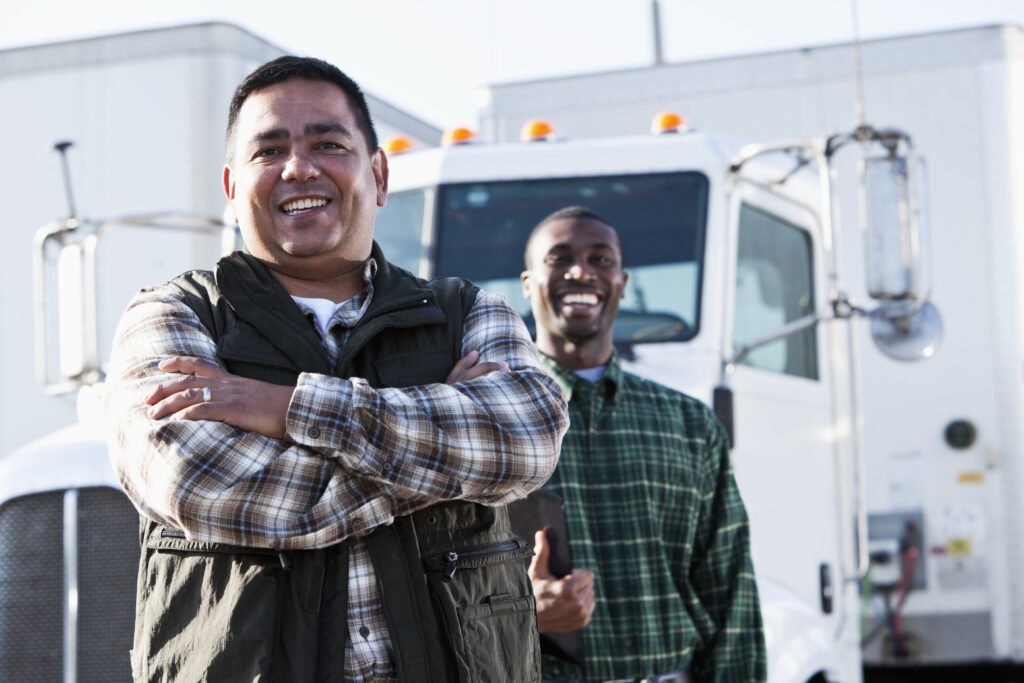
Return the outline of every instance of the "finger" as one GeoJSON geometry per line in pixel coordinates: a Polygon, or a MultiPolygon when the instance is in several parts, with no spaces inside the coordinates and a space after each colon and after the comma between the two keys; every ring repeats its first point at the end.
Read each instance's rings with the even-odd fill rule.
{"type": "Polygon", "coordinates": [[[174,356],[160,361],[158,365],[159,369],[164,372],[187,374],[195,375],[209,378],[220,377],[225,371],[217,365],[209,361],[193,357],[185,356],[174,356]]]}
{"type": "Polygon", "coordinates": [[[203,386],[209,386],[209,380],[192,374],[180,374],[158,384],[146,397],[145,402],[151,406],[173,395],[193,389],[197,389],[201,392],[203,386]]]}
{"type": "Polygon", "coordinates": [[[461,382],[468,381],[492,372],[506,372],[509,366],[503,362],[484,362],[476,365],[466,370],[456,381],[461,382]]]}
{"type": "Polygon", "coordinates": [[[589,593],[593,593],[594,588],[593,579],[585,574],[579,572],[579,570],[573,570],[573,572],[563,577],[562,581],[564,582],[563,591],[577,599],[579,599],[589,593]]]}
{"type": "Polygon", "coordinates": [[[569,580],[572,585],[573,592],[581,593],[587,591],[593,592],[594,580],[594,573],[586,569],[577,568],[572,570],[569,580]]]}
{"type": "Polygon", "coordinates": [[[176,392],[160,400],[151,406],[148,410],[149,417],[153,419],[159,419],[164,417],[173,416],[178,419],[209,419],[197,415],[199,407],[205,409],[209,404],[205,402],[202,387],[195,387],[176,392]]]}
{"type": "Polygon", "coordinates": [[[457,362],[446,378],[445,383],[452,384],[460,380],[463,373],[473,367],[479,357],[479,352],[475,350],[471,350],[461,359],[457,362]]]}
{"type": "Polygon", "coordinates": [[[584,597],[583,608],[584,620],[581,628],[586,626],[589,622],[596,607],[596,599],[593,590],[593,586],[591,589],[584,597]]]}
{"type": "Polygon", "coordinates": [[[546,534],[544,530],[538,530],[535,534],[534,556],[531,561],[529,572],[531,578],[544,579],[549,579],[553,578],[548,566],[549,559],[549,546],[547,540],[546,534]]]}

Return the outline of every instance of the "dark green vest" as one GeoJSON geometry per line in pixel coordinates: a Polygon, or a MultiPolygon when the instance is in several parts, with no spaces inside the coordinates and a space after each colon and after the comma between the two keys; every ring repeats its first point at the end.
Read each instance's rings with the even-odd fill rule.
{"type": "MultiPolygon", "coordinates": [[[[287,683],[343,680],[347,620],[348,542],[319,550],[287,552],[187,541],[180,532],[143,519],[136,633],[132,661],[137,681],[265,681],[287,683]]],[[[401,681],[417,682],[540,681],[539,651],[533,594],[525,568],[531,546],[511,533],[505,509],[464,502],[435,504],[366,536],[393,645],[392,655],[401,681]]],[[[461,355],[462,321],[476,297],[477,287],[455,278],[426,282],[388,264],[375,244],[378,267],[372,302],[332,367],[315,331],[286,292],[257,260],[238,252],[219,261],[213,278],[202,272],[185,273],[173,282],[217,342],[218,358],[236,375],[292,386],[301,371],[364,378],[374,387],[399,387],[442,382],[461,355]]]]}

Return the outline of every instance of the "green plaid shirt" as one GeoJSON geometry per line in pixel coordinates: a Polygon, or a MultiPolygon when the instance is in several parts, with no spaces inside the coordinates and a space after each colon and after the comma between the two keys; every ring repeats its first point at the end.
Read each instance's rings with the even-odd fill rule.
{"type": "Polygon", "coordinates": [[[709,409],[693,398],[624,371],[614,354],[601,380],[592,384],[545,356],[541,358],[570,398],[570,424],[556,471],[544,488],[564,498],[574,565],[595,571],[596,610],[584,634],[585,668],[545,655],[543,665],[544,677],[595,680],[635,678],[689,668],[698,682],[745,683],[766,680],[766,658],[759,603],[749,552],[748,520],[729,463],[725,433],[709,409]]]}

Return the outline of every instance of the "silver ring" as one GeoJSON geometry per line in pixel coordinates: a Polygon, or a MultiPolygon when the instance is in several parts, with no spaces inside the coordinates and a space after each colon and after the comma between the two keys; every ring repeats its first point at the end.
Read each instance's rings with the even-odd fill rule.
{"type": "Polygon", "coordinates": [[[203,398],[203,402],[208,402],[212,401],[212,396],[211,391],[209,387],[203,387],[202,394],[203,398]]]}

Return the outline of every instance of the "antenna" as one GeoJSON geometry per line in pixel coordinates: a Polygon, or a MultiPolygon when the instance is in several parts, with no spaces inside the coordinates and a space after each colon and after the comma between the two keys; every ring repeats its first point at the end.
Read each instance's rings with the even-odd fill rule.
{"type": "Polygon", "coordinates": [[[660,11],[659,0],[652,0],[651,5],[652,14],[653,32],[654,65],[659,66],[664,64],[661,30],[660,11]]]}
{"type": "Polygon", "coordinates": [[[853,37],[852,43],[854,60],[856,93],[855,102],[857,138],[863,139],[865,124],[865,112],[864,91],[859,20],[858,4],[857,0],[851,0],[852,25],[853,37]]]}
{"type": "Polygon", "coordinates": [[[60,154],[64,179],[64,184],[68,209],[68,219],[75,219],[76,213],[73,199],[69,167],[67,155],[67,150],[74,145],[73,141],[66,140],[54,142],[51,150],[56,151],[60,154]]]}

